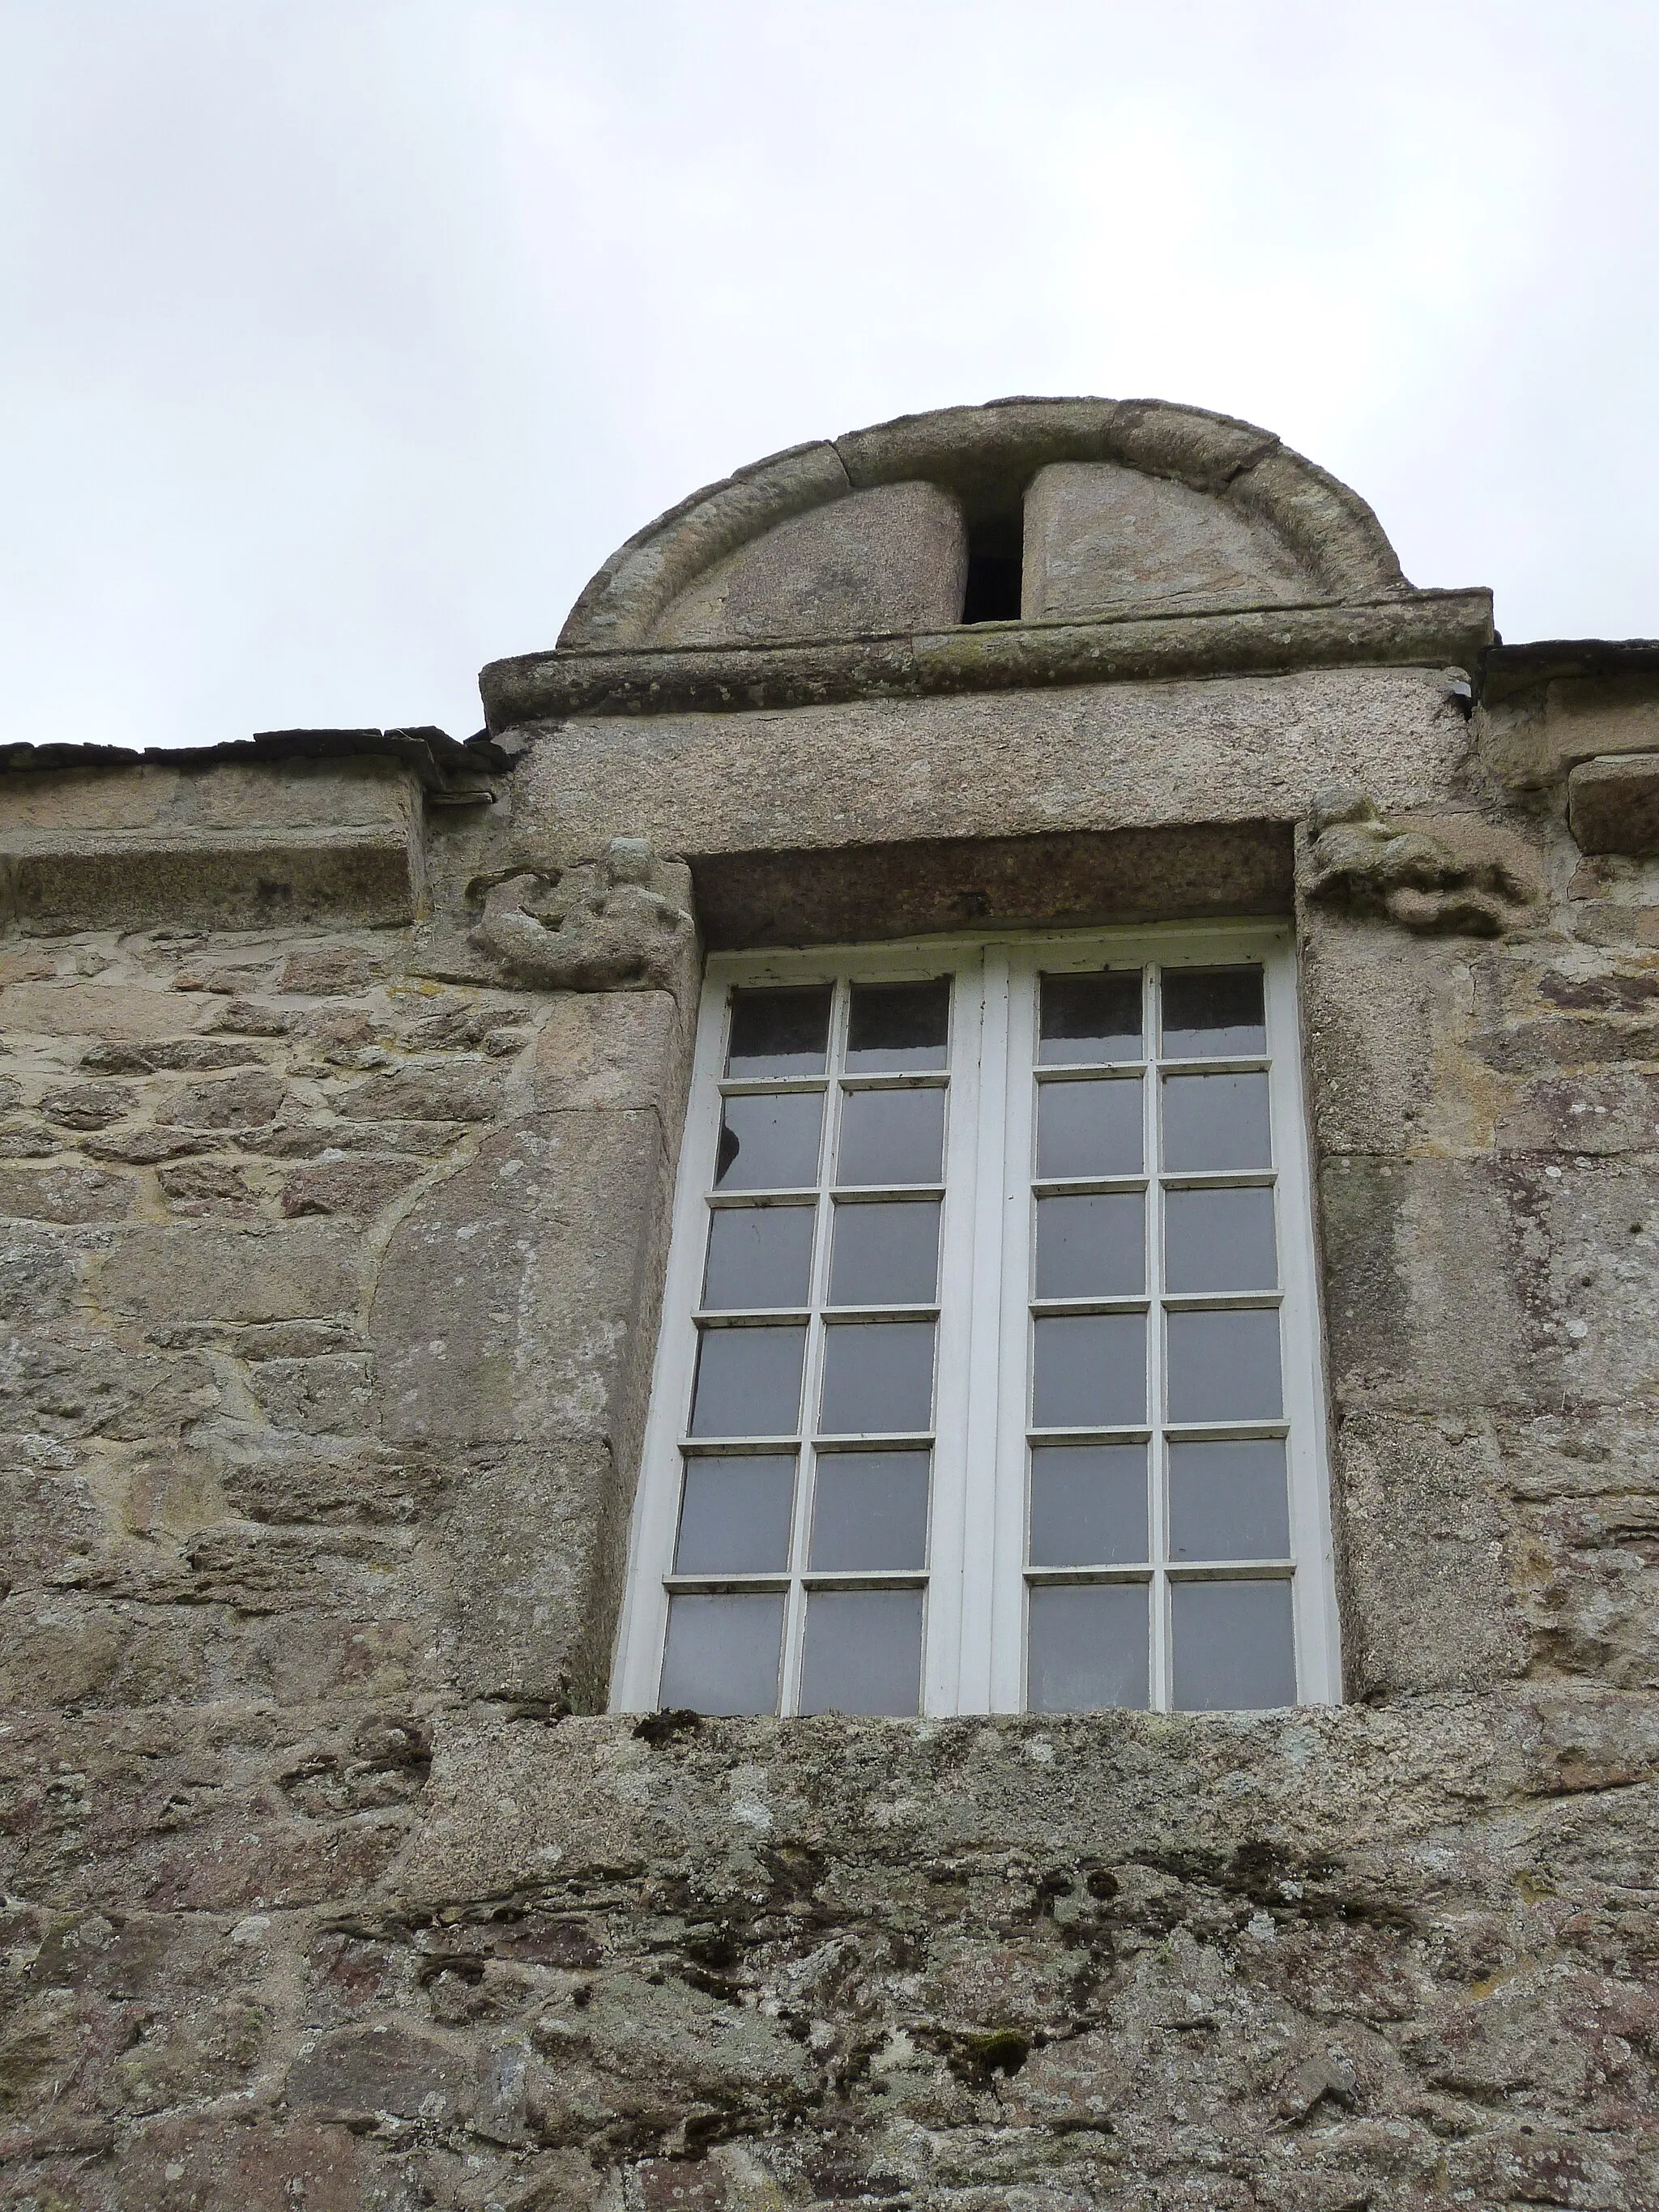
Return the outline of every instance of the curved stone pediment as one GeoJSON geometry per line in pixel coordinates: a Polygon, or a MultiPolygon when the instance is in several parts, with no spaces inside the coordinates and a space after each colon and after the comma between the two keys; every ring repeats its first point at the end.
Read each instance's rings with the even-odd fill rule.
{"type": "Polygon", "coordinates": [[[935,631],[961,623],[971,562],[987,556],[1009,571],[1007,617],[1027,622],[1248,605],[1368,600],[1408,590],[1392,549],[1366,503],[1267,432],[1205,410],[1146,401],[1017,399],[910,417],[772,456],[694,495],[621,547],[585,589],[560,638],[563,649],[637,649],[935,631]]]}

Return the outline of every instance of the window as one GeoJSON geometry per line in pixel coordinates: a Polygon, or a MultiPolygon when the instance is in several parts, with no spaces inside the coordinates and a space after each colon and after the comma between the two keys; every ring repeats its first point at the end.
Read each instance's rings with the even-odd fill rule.
{"type": "Polygon", "coordinates": [[[785,1714],[1256,1708],[1335,1698],[1336,1653],[1292,950],[1283,932],[1260,927],[989,939],[711,960],[704,997],[615,1688],[620,1708],[785,1714]]]}

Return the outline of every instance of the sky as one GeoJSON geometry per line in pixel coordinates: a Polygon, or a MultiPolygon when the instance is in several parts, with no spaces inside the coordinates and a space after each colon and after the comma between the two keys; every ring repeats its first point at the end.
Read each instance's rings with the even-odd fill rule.
{"type": "Polygon", "coordinates": [[[4,741],[204,744],[270,727],[480,724],[475,673],[488,659],[550,646],[581,584],[615,545],[691,489],[777,448],[927,408],[1024,392],[1163,398],[1265,424],[1366,496],[1419,585],[1492,585],[1506,638],[1659,635],[1659,9],[1614,0],[1379,1],[736,0],[0,0],[0,693],[4,741]]]}

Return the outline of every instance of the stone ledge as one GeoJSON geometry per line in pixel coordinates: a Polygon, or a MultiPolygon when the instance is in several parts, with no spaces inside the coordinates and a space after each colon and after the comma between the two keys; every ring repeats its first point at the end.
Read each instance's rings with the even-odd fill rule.
{"type": "Polygon", "coordinates": [[[944,631],[831,642],[622,651],[558,650],[493,661],[478,680],[492,733],[534,720],[575,715],[632,715],[824,704],[868,697],[913,697],[1094,684],[1364,665],[1475,666],[1493,640],[1491,592],[1479,590],[1419,592],[1348,604],[1220,608],[1173,617],[977,625],[944,631]]]}
{"type": "Polygon", "coordinates": [[[368,926],[401,926],[414,921],[420,902],[424,868],[417,830],[408,822],[293,831],[177,831],[10,829],[0,833],[0,916],[52,934],[88,928],[143,927],[159,920],[176,925],[250,928],[333,917],[368,926]]]}

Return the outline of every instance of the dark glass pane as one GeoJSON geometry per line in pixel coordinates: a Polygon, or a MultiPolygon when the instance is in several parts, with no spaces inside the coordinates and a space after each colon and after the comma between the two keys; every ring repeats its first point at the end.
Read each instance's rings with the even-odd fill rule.
{"type": "Polygon", "coordinates": [[[950,988],[948,977],[929,981],[890,985],[857,984],[852,985],[846,1064],[849,1071],[878,1072],[943,1069],[947,1060],[950,988]]]}
{"type": "Polygon", "coordinates": [[[805,1330],[799,1325],[704,1328],[700,1334],[690,1433],[698,1436],[725,1437],[789,1435],[797,1430],[805,1330]]]}
{"type": "Polygon", "coordinates": [[[1142,986],[1139,971],[1053,975],[1041,977],[1039,1063],[1092,1063],[1138,1059],[1141,1056],[1142,986]]]}
{"type": "Polygon", "coordinates": [[[1177,1560],[1265,1559],[1286,1558],[1290,1545],[1285,1443],[1279,1438],[1174,1443],[1170,1448],[1169,1498],[1171,1557],[1177,1560]]]}
{"type": "Polygon", "coordinates": [[[1164,1168],[1170,1173],[1261,1169],[1272,1164],[1267,1077],[1265,1073],[1168,1077],[1163,1083],[1164,1168]]]}
{"type": "Polygon", "coordinates": [[[819,1590],[808,1594],[799,1710],[806,1714],[831,1711],[871,1715],[911,1715],[919,1711],[923,1595],[921,1590],[819,1590]]]}
{"type": "Polygon", "coordinates": [[[759,1079],[818,1074],[825,1069],[832,992],[830,984],[806,988],[740,989],[732,994],[726,1073],[732,1078],[759,1079]]]}
{"type": "Polygon", "coordinates": [[[939,1212],[939,1201],[914,1200],[899,1202],[840,1204],[835,1208],[830,1304],[836,1306],[934,1303],[937,1295],[939,1212]]]}
{"type": "Polygon", "coordinates": [[[1273,1289],[1278,1284],[1273,1192],[1269,1188],[1167,1191],[1164,1199],[1166,1288],[1174,1294],[1212,1291],[1239,1292],[1273,1289]]]}
{"type": "Polygon", "coordinates": [[[1282,1407],[1278,1314],[1274,1310],[1170,1312],[1167,1316],[1168,1387],[1169,1419],[1173,1424],[1205,1423],[1279,1419],[1282,1407]]]}
{"type": "Polygon", "coordinates": [[[1244,1056],[1266,1051],[1262,971],[1256,966],[1234,966],[1212,969],[1171,969],[1163,974],[1163,1049],[1165,1058],[1244,1056]]]}
{"type": "Polygon", "coordinates": [[[1144,1200],[1140,1192],[1042,1197],[1036,1200],[1036,1295],[1039,1299],[1139,1293],[1145,1286],[1144,1200]]]}
{"type": "Polygon", "coordinates": [[[838,1182],[852,1188],[908,1183],[939,1183],[942,1180],[945,1103],[943,1088],[854,1090],[844,1092],[838,1156],[838,1182]]]}
{"type": "Polygon", "coordinates": [[[674,1571],[680,1574],[765,1573],[785,1571],[788,1559],[795,1464],[793,1454],[686,1457],[674,1571]]]}
{"type": "Polygon", "coordinates": [[[1171,1585],[1175,1707],[1182,1711],[1263,1710],[1295,1705],[1296,1689],[1291,1589],[1287,1581],[1182,1582],[1171,1585]]]}
{"type": "Polygon", "coordinates": [[[811,1569],[830,1571],[920,1570],[926,1565],[929,1455],[926,1451],[882,1452],[820,1452],[816,1466],[810,1560],[811,1569]]]}
{"type": "Polygon", "coordinates": [[[659,1705],[665,1710],[686,1708],[713,1715],[769,1714],[776,1711],[784,1601],[781,1595],[676,1595],[672,1597],[659,1705]]]}
{"type": "Polygon", "coordinates": [[[1061,1712],[1146,1707],[1148,1700],[1148,1590],[1145,1584],[1096,1584],[1033,1587],[1029,1600],[1027,1709],[1033,1711],[1061,1712]]]}
{"type": "Polygon", "coordinates": [[[804,1307],[808,1304],[815,1209],[807,1206],[764,1206],[714,1209],[711,1216],[702,1304],[710,1311],[804,1307]]]}
{"type": "Polygon", "coordinates": [[[847,1323],[826,1328],[820,1426],[825,1434],[921,1433],[931,1427],[934,1322],[922,1322],[847,1323]]]}
{"type": "Polygon", "coordinates": [[[714,1180],[716,1188],[729,1190],[811,1188],[817,1181],[823,1093],[815,1091],[728,1097],[725,1102],[714,1180]]]}
{"type": "Polygon", "coordinates": [[[1031,1449],[1029,1564],[1037,1566],[1081,1566],[1137,1563],[1148,1559],[1146,1447],[1139,1444],[1076,1446],[1044,1444],[1031,1449]]]}
{"type": "Polygon", "coordinates": [[[1038,1085],[1037,1177],[1046,1180],[1137,1175],[1143,1165],[1142,1091],[1139,1079],[1047,1082],[1038,1085]]]}
{"type": "Polygon", "coordinates": [[[1146,1419],[1145,1315],[1131,1314],[1038,1317],[1034,1322],[1033,1423],[1037,1427],[1098,1427],[1140,1425],[1146,1419]]]}

